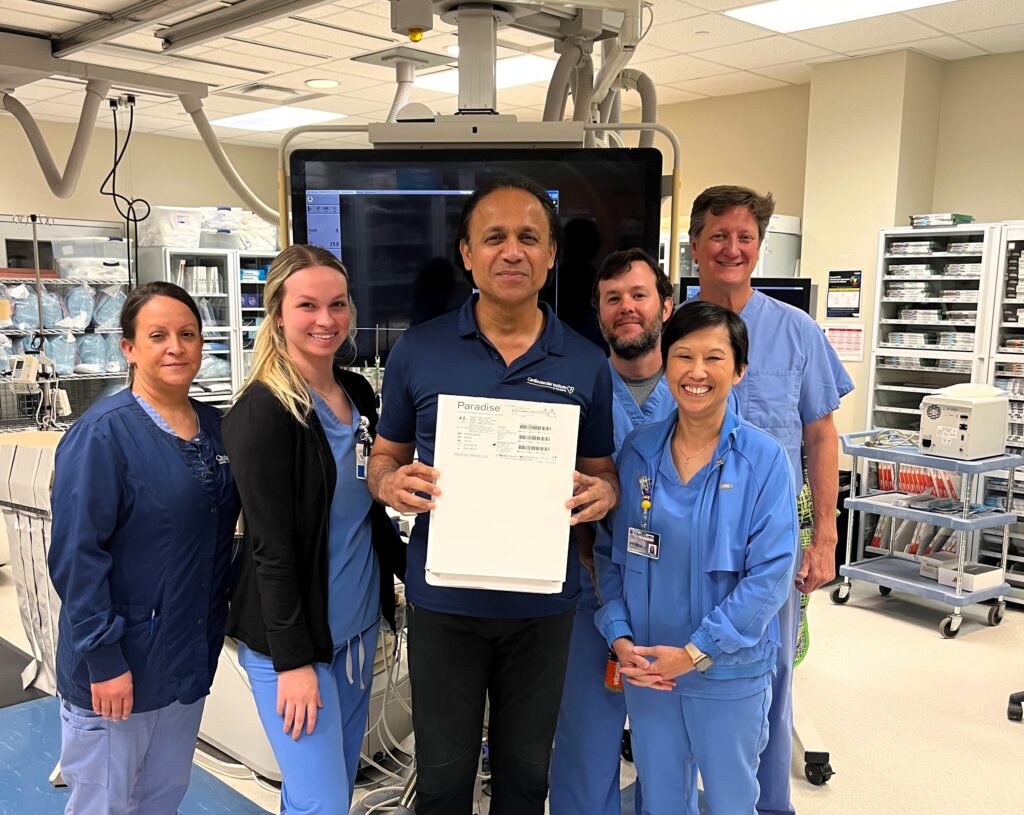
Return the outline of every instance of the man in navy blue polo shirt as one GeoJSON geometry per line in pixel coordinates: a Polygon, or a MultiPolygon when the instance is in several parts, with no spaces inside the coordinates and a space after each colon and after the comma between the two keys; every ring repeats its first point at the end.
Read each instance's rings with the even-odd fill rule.
{"type": "MultiPolygon", "coordinates": [[[[618,484],[612,460],[611,379],[605,358],[597,348],[561,323],[538,297],[556,257],[561,230],[554,204],[543,188],[526,179],[505,177],[481,187],[466,202],[458,235],[463,264],[478,291],[457,311],[410,329],[390,354],[384,380],[382,413],[367,477],[375,498],[399,511],[425,513],[443,499],[443,474],[433,468],[437,397],[444,394],[576,404],[581,409],[573,496],[566,496],[574,524],[601,519],[618,501],[618,484]]],[[[551,595],[435,587],[424,581],[429,514],[416,522],[410,543],[406,585],[408,601],[409,655],[417,765],[417,815],[469,815],[480,749],[485,700],[490,702],[488,733],[492,779],[491,815],[541,815],[547,793],[548,768],[580,579],[575,555],[566,544],[566,579],[561,594],[551,595]]],[[[506,514],[531,511],[517,500],[516,484],[494,484],[493,523],[500,524],[506,514]]]]}

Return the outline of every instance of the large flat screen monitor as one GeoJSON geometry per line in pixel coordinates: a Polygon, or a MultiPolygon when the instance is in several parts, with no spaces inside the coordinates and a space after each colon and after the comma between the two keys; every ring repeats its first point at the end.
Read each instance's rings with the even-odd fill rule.
{"type": "MultiPolygon", "coordinates": [[[[750,278],[750,283],[752,288],[778,300],[793,306],[809,314],[811,306],[811,278],[791,277],[754,277],[750,278]]],[[[684,302],[698,294],[700,288],[699,277],[680,277],[680,292],[681,298],[684,302]]]]}
{"type": "Polygon", "coordinates": [[[296,150],[290,158],[293,235],[295,242],[322,245],[340,257],[352,275],[352,295],[358,311],[358,361],[371,360],[378,349],[383,360],[404,329],[459,306],[470,292],[458,258],[455,236],[464,201],[480,185],[499,173],[518,173],[539,182],[554,198],[566,234],[552,281],[541,294],[565,322],[600,341],[589,299],[594,272],[607,254],[620,248],[641,247],[653,255],[658,251],[661,192],[662,155],[657,149],[547,149],[464,149],[296,150]]]}

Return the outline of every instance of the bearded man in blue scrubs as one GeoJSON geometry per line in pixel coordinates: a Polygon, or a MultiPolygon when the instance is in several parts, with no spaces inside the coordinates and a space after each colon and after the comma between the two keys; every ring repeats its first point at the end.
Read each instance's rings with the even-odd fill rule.
{"type": "MultiPolygon", "coordinates": [[[[550,811],[556,815],[618,815],[621,811],[619,775],[621,740],[626,714],[624,694],[606,689],[603,676],[609,647],[594,624],[594,614],[600,604],[595,590],[593,553],[595,526],[587,525],[573,529],[581,562],[580,582],[582,591],[574,622],[568,666],[551,764],[550,811]]],[[[660,343],[664,321],[672,314],[672,285],[655,260],[639,248],[612,253],[603,263],[595,279],[592,303],[597,308],[600,329],[611,351],[608,362],[612,379],[614,436],[616,453],[627,435],[637,427],[666,418],[676,411],[676,403],[664,379],[660,343]]],[[[635,789],[635,812],[641,812],[639,781],[635,789]]]]}
{"type": "MultiPolygon", "coordinates": [[[[591,343],[564,325],[538,297],[557,256],[561,227],[553,201],[542,187],[522,177],[503,177],[484,185],[466,201],[457,237],[463,264],[477,292],[457,311],[409,329],[389,356],[383,386],[383,408],[367,475],[373,497],[403,513],[425,513],[445,499],[443,474],[433,468],[438,394],[445,394],[575,404],[580,408],[574,495],[564,497],[574,512],[571,525],[599,520],[618,503],[618,484],[612,460],[611,379],[603,354],[591,343]]],[[[562,593],[550,595],[428,586],[424,575],[429,514],[418,518],[409,543],[406,591],[408,600],[409,656],[417,766],[416,815],[471,815],[486,699],[490,705],[488,737],[491,773],[491,815],[542,815],[547,794],[548,767],[579,586],[579,569],[566,539],[567,574],[562,593]]],[[[504,513],[531,511],[516,500],[515,485],[495,484],[493,522],[501,524],[504,513]]],[[[489,530],[478,530],[483,541],[489,530]]]]}
{"type": "Polygon", "coordinates": [[[775,436],[783,444],[791,461],[797,495],[803,487],[802,444],[806,453],[808,483],[814,507],[814,533],[795,575],[795,588],[779,615],[782,641],[773,686],[768,745],[762,754],[758,776],[760,795],[757,810],[762,815],[793,815],[795,811],[790,798],[790,774],[792,755],[792,673],[800,607],[800,592],[807,594],[835,578],[834,556],[837,539],[835,511],[838,493],[838,437],[832,414],[854,385],[819,326],[804,312],[753,290],[750,281],[774,206],[773,198],[743,187],[717,185],[702,192],[692,204],[689,234],[693,257],[700,270],[700,299],[737,311],[746,325],[749,337],[749,366],[745,376],[733,390],[739,415],[775,436]]]}

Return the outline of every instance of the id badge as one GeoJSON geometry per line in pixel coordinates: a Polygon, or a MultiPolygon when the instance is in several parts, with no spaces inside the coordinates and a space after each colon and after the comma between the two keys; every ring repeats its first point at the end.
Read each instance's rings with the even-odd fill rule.
{"type": "Polygon", "coordinates": [[[366,480],[367,468],[367,464],[369,457],[369,445],[357,441],[355,448],[355,470],[356,478],[362,480],[366,480]]]}
{"type": "Polygon", "coordinates": [[[628,530],[627,543],[627,553],[639,555],[652,560],[658,560],[660,548],[660,534],[630,526],[628,530]]]}

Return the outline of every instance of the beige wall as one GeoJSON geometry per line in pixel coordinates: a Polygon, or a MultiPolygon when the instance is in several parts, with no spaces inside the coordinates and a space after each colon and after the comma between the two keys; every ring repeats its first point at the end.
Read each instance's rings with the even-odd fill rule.
{"type": "MultiPolygon", "coordinates": [[[[690,204],[701,190],[715,184],[738,184],[773,193],[778,204],[777,212],[800,216],[803,206],[809,86],[802,85],[767,91],[714,98],[659,107],[659,122],[672,130],[680,141],[682,152],[682,197],[680,205],[684,228],[688,220],[690,204]]],[[[655,142],[665,156],[665,174],[671,174],[671,146],[660,135],[655,142]]],[[[622,118],[638,122],[639,112],[631,111],[622,118]]]]}
{"type": "Polygon", "coordinates": [[[976,58],[948,63],[942,95],[933,205],[935,211],[955,211],[973,214],[979,222],[1024,219],[1024,108],[1021,104],[1021,83],[1024,76],[1024,51],[976,58]]]}
{"type": "Polygon", "coordinates": [[[835,419],[841,433],[865,428],[878,242],[878,230],[906,222],[907,213],[930,205],[935,159],[936,132],[943,65],[933,60],[907,51],[813,66],[811,87],[801,274],[812,277],[819,286],[818,317],[823,322],[829,270],[861,270],[863,291],[860,319],[834,321],[863,323],[867,330],[864,362],[845,362],[857,389],[844,399],[835,419]]]}
{"type": "MultiPolygon", "coordinates": [[[[104,220],[119,220],[110,198],[99,195],[99,188],[112,163],[113,130],[97,128],[75,194],[66,199],[59,199],[51,193],[20,125],[11,116],[3,115],[0,119],[0,213],[22,214],[35,213],[58,217],[104,220]]],[[[141,197],[156,205],[242,205],[220,175],[202,142],[136,133],[117,174],[118,191],[130,197],[141,197]]],[[[276,151],[263,148],[226,146],[226,151],[242,178],[261,199],[276,209],[276,151]]],[[[40,126],[57,167],[63,169],[75,132],[74,125],[40,121],[40,126]]]]}

